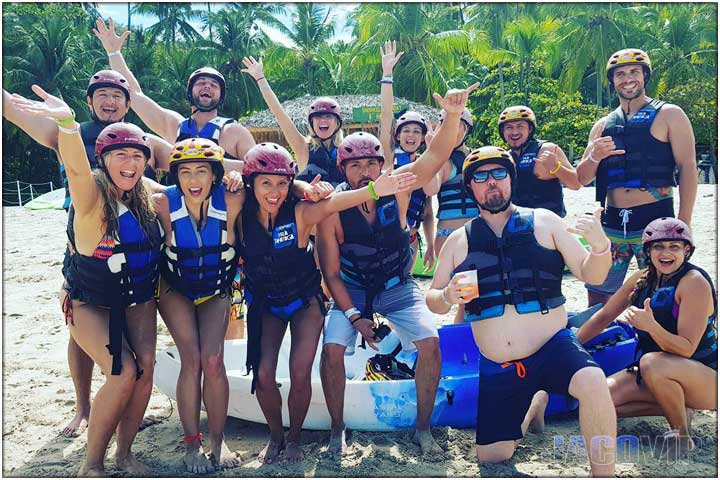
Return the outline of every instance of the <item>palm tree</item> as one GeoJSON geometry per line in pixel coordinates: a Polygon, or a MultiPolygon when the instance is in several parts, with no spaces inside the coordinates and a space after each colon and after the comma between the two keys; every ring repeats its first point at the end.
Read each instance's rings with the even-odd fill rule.
{"type": "Polygon", "coordinates": [[[399,51],[405,51],[404,56],[400,61],[395,74],[397,78],[395,90],[398,95],[417,101],[431,102],[433,92],[445,91],[452,82],[451,76],[462,63],[464,54],[468,51],[468,32],[457,28],[456,10],[443,4],[425,3],[394,3],[390,4],[368,3],[362,5],[353,13],[352,18],[356,21],[355,34],[363,52],[358,61],[373,69],[376,76],[380,76],[378,49],[387,40],[397,40],[399,51]]]}
{"type": "Polygon", "coordinates": [[[154,36],[161,36],[164,40],[168,50],[171,45],[175,46],[178,34],[186,40],[196,40],[200,38],[200,34],[195,29],[189,22],[189,21],[201,18],[201,12],[192,9],[192,4],[186,3],[139,3],[132,9],[137,13],[156,16],[159,21],[148,28],[148,33],[154,36]]]}

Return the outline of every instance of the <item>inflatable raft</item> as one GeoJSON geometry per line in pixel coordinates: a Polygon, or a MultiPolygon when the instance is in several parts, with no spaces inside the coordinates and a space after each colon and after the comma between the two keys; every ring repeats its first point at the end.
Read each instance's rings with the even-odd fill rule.
{"type": "MultiPolygon", "coordinates": [[[[346,378],[344,420],[348,428],[367,431],[383,431],[414,428],[416,419],[416,392],[414,380],[364,381],[366,361],[378,352],[368,349],[356,348],[354,356],[345,356],[346,378]]],[[[478,376],[478,353],[469,324],[443,326],[438,332],[442,357],[441,378],[437,392],[431,422],[432,426],[451,426],[457,428],[474,428],[477,414],[478,376]]],[[[226,340],[225,345],[225,361],[230,390],[228,415],[253,422],[266,423],[255,396],[250,394],[251,376],[245,374],[246,340],[226,340]]],[[[585,346],[608,375],[620,370],[632,362],[636,341],[631,326],[613,324],[585,346]]],[[[320,345],[312,369],[312,397],[303,429],[325,430],[330,428],[330,419],[325,403],[319,373],[320,345]]],[[[155,385],[170,398],[175,399],[176,383],[180,368],[180,360],[176,347],[158,353],[154,376],[155,385]]],[[[290,386],[288,364],[290,348],[290,336],[286,335],[280,351],[277,374],[277,380],[283,400],[283,424],[289,426],[287,400],[290,386]]],[[[572,411],[577,408],[577,400],[564,396],[551,394],[546,416],[572,411]]],[[[381,353],[390,353],[400,342],[392,332],[378,346],[381,353]]],[[[410,366],[414,365],[417,353],[400,352],[396,358],[410,366]]],[[[581,323],[579,317],[575,323],[571,320],[570,325],[581,323]]]]}

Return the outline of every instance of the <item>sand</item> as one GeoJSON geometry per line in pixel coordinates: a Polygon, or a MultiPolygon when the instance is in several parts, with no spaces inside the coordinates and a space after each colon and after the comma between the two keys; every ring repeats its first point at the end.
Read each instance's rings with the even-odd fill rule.
{"type": "MultiPolygon", "coordinates": [[[[75,476],[84,455],[87,433],[70,440],[58,434],[74,415],[74,393],[66,361],[67,333],[56,296],[61,283],[61,265],[64,248],[66,215],[63,211],[34,211],[7,206],[4,210],[4,274],[3,462],[2,473],[7,476],[31,477],[75,476]]],[[[528,434],[510,461],[501,464],[480,466],[468,455],[474,444],[474,430],[461,430],[443,427],[433,429],[434,436],[446,451],[444,458],[435,462],[423,460],[411,439],[411,432],[377,433],[353,432],[349,440],[349,453],[341,460],[332,460],[324,449],[329,432],[304,431],[302,447],[307,460],[298,465],[261,466],[254,458],[267,441],[267,426],[228,418],[226,435],[229,446],[243,457],[244,463],[240,468],[213,475],[239,477],[403,477],[586,476],[590,472],[584,453],[574,448],[561,448],[571,444],[571,436],[580,434],[576,413],[563,416],[548,418],[545,434],[528,434]]],[[[619,457],[616,474],[620,476],[702,477],[717,476],[717,413],[697,412],[694,423],[694,434],[702,440],[701,448],[692,453],[688,460],[672,463],[651,458],[649,441],[667,430],[666,421],[660,417],[618,420],[618,434],[640,436],[641,446],[619,457]]],[[[139,433],[134,446],[139,458],[152,467],[156,476],[187,476],[180,466],[183,451],[179,418],[169,399],[155,389],[147,413],[167,418],[139,433]]],[[[717,279],[717,191],[715,185],[700,185],[693,223],[697,247],[694,260],[717,279]]],[[[593,206],[594,189],[586,188],[578,192],[565,192],[570,219],[593,206]]],[[[563,284],[569,310],[582,310],[587,300],[582,284],[568,276],[563,284]]],[[[172,339],[159,318],[158,349],[172,345],[172,339]]],[[[102,378],[97,368],[94,375],[93,392],[102,384],[102,378]]],[[[113,462],[108,460],[108,474],[117,475],[113,462]]],[[[205,413],[201,417],[201,430],[207,431],[205,413]]],[[[438,318],[438,324],[452,321],[445,316],[438,318]]]]}

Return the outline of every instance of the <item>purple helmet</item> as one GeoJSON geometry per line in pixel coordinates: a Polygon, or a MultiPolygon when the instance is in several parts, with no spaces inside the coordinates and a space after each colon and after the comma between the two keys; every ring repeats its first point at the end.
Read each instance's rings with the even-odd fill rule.
{"type": "Polygon", "coordinates": [[[308,118],[308,122],[311,132],[315,135],[317,135],[312,126],[312,118],[317,115],[324,114],[333,114],[337,119],[338,123],[338,127],[333,135],[341,128],[342,124],[341,108],[337,101],[329,97],[319,97],[312,102],[309,108],[308,118]]]}
{"type": "Polygon", "coordinates": [[[397,138],[403,126],[410,124],[417,124],[422,130],[423,135],[427,134],[428,128],[427,120],[419,113],[413,111],[409,111],[400,116],[397,121],[394,136],[397,138]]]}
{"type": "Polygon", "coordinates": [[[687,242],[691,247],[695,247],[690,229],[684,222],[676,218],[670,217],[663,217],[654,220],[647,225],[643,232],[642,239],[644,249],[648,249],[652,242],[661,241],[681,240],[687,242]]]}
{"type": "Polygon", "coordinates": [[[120,90],[125,94],[126,100],[130,101],[130,92],[128,86],[128,82],[124,76],[118,72],[111,70],[100,70],[91,77],[86,91],[86,95],[92,98],[94,91],[100,88],[116,88],[120,90]]]}
{"type": "Polygon", "coordinates": [[[100,133],[97,138],[95,146],[95,155],[99,160],[103,154],[117,149],[130,147],[139,149],[144,153],[147,159],[149,159],[151,152],[147,134],[134,124],[122,122],[118,122],[105,127],[100,133]]]}
{"type": "Polygon", "coordinates": [[[289,176],[291,181],[295,178],[295,164],[291,155],[286,149],[276,143],[266,142],[254,146],[245,154],[242,172],[243,177],[246,184],[252,186],[251,177],[256,174],[273,174],[289,176]]]}
{"type": "Polygon", "coordinates": [[[382,146],[380,142],[374,135],[363,132],[356,132],[344,138],[337,151],[337,166],[340,170],[344,161],[370,158],[375,158],[384,161],[384,154],[382,146]]]}

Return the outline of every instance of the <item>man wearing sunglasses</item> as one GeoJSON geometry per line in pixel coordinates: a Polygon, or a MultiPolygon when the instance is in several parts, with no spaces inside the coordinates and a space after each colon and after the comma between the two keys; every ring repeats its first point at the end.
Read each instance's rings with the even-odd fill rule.
{"type": "Polygon", "coordinates": [[[606,67],[606,77],[618,96],[620,104],[617,109],[601,119],[593,127],[589,136],[589,142],[577,169],[579,181],[584,185],[596,178],[596,199],[603,206],[607,205],[602,217],[602,223],[608,236],[612,241],[612,267],[604,283],[596,286],[586,285],[588,292],[588,304],[605,303],[622,285],[633,255],[640,269],[645,267],[642,245],[642,234],[648,224],[657,218],[674,216],[673,187],[675,183],[675,169],[679,170],[679,203],[678,218],[690,226],[697,192],[697,172],[694,135],[691,123],[681,108],[647,96],[645,90],[652,71],[650,60],[646,52],[635,48],[619,50],[609,58],[606,67]]]}
{"type": "Polygon", "coordinates": [[[534,138],[538,122],[532,109],[523,105],[507,107],[499,116],[498,127],[501,138],[507,143],[517,167],[517,177],[512,199],[517,206],[548,209],[565,218],[566,212],[563,199],[563,186],[577,191],[582,185],[578,182],[577,173],[561,148],[556,144],[534,138]]]}
{"type": "Polygon", "coordinates": [[[542,430],[549,392],[571,395],[580,401],[580,428],[585,438],[592,474],[596,476],[612,476],[614,472],[616,425],[616,416],[604,373],[567,328],[567,314],[561,289],[563,271],[566,263],[576,277],[591,284],[602,283],[610,267],[610,243],[600,224],[600,208],[593,214],[584,214],[573,228],[567,227],[559,216],[549,210],[518,207],[511,200],[516,168],[511,154],[498,147],[483,147],[470,152],[463,165],[463,185],[479,207],[480,215],[450,235],[440,253],[434,279],[425,299],[431,312],[446,314],[453,304],[465,305],[465,322],[472,322],[473,335],[480,351],[480,385],[476,439],[476,451],[479,462],[501,462],[512,457],[517,443],[529,429],[542,430]],[[583,236],[592,248],[588,253],[573,233],[583,236]]]}

